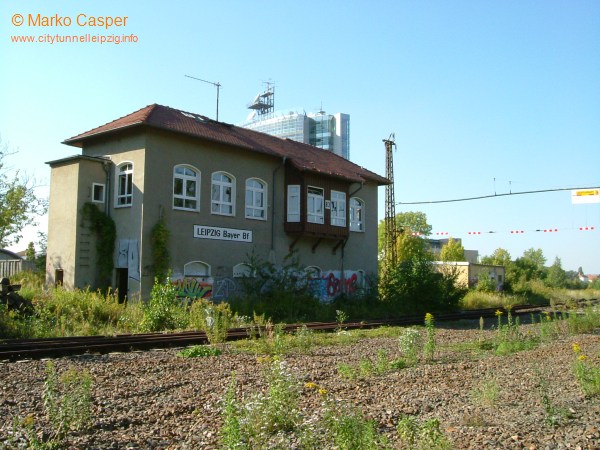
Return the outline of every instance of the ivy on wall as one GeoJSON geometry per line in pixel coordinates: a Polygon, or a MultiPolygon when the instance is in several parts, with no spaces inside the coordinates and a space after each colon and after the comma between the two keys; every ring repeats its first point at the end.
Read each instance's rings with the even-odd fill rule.
{"type": "Polygon", "coordinates": [[[166,225],[164,218],[161,213],[161,215],[158,221],[151,230],[151,247],[154,271],[157,279],[162,282],[166,279],[170,268],[170,256],[168,248],[168,243],[170,235],[170,232],[166,225]]]}
{"type": "Polygon", "coordinates": [[[110,282],[114,265],[113,259],[116,239],[116,227],[113,219],[100,210],[93,204],[88,202],[83,205],[82,210],[83,218],[88,221],[89,229],[96,234],[96,250],[98,271],[100,279],[108,286],[110,282]]]}

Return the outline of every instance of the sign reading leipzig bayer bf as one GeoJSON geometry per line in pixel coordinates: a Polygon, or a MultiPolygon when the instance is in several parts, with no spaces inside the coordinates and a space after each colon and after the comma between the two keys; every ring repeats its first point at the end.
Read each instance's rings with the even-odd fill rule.
{"type": "Polygon", "coordinates": [[[198,225],[194,225],[193,237],[203,239],[221,240],[243,242],[252,242],[253,237],[252,230],[245,230],[226,228],[215,227],[198,225]]]}

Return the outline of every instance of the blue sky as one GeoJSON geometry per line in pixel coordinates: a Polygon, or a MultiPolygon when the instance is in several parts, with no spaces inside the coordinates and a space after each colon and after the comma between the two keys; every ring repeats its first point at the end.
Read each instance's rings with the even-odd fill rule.
{"type": "MultiPolygon", "coordinates": [[[[351,160],[383,175],[385,171],[383,139],[395,132],[395,193],[397,202],[440,200],[530,190],[600,186],[600,2],[594,0],[546,1],[321,1],[290,2],[272,1],[99,1],[3,0],[0,4],[0,136],[16,153],[7,163],[38,180],[39,195],[48,196],[49,169],[44,162],[76,154],[76,149],[60,144],[65,139],[155,102],[215,117],[215,87],[186,78],[185,74],[221,83],[220,120],[238,125],[248,114],[246,106],[269,80],[275,84],[277,109],[340,112],[351,114],[351,160]],[[85,35],[137,35],[138,43],[109,44],[79,43],[48,44],[11,42],[10,35],[85,35]],[[72,17],[71,27],[15,27],[11,21],[15,14],[72,17]],[[128,16],[127,26],[108,30],[80,27],[74,22],[78,14],[93,16],[128,16]]],[[[600,274],[600,204],[572,205],[568,191],[445,204],[397,205],[396,211],[424,211],[435,232],[462,238],[464,246],[486,256],[502,246],[516,259],[528,248],[541,248],[550,265],[558,255],[565,269],[600,274]],[[581,226],[595,226],[595,231],[578,231],[581,226]],[[550,228],[560,230],[553,233],[535,232],[550,228]],[[524,230],[525,234],[513,235],[510,230],[524,230]]],[[[15,249],[24,248],[33,235],[29,234],[15,249]]],[[[384,190],[377,210],[382,220],[384,190]]]]}

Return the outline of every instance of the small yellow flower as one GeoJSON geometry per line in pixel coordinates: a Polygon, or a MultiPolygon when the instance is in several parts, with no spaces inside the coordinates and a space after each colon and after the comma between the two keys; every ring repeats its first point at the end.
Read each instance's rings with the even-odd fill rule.
{"type": "Polygon", "coordinates": [[[430,313],[426,313],[425,317],[425,321],[428,322],[433,320],[434,318],[434,316],[430,313]]]}
{"type": "Polygon", "coordinates": [[[578,354],[581,352],[581,348],[579,344],[577,343],[573,343],[572,348],[575,353],[578,354]]]}
{"type": "Polygon", "coordinates": [[[307,382],[306,384],[305,382],[305,387],[309,389],[314,389],[318,388],[318,385],[316,383],[312,382],[307,382]]]}
{"type": "Polygon", "coordinates": [[[588,357],[585,355],[582,354],[578,356],[578,360],[583,361],[585,361],[588,357]]]}
{"type": "Polygon", "coordinates": [[[327,395],[327,390],[322,388],[321,387],[318,391],[319,394],[323,396],[327,395]]]}
{"type": "Polygon", "coordinates": [[[503,311],[499,310],[496,310],[495,313],[496,317],[497,315],[498,317],[503,315],[503,311]]]}

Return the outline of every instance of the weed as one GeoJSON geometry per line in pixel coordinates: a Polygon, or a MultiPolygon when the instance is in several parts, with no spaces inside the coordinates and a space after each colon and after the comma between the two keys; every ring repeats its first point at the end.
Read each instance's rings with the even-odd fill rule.
{"type": "Polygon", "coordinates": [[[446,437],[440,428],[440,422],[436,419],[431,419],[421,422],[415,417],[406,415],[402,417],[397,426],[397,431],[400,439],[409,449],[428,450],[443,450],[453,448],[450,442],[446,437]]]}
{"type": "Polygon", "coordinates": [[[417,329],[413,328],[407,328],[399,338],[399,348],[403,355],[407,363],[411,366],[415,365],[418,361],[418,355],[420,351],[422,344],[422,337],[420,333],[417,329]]]}
{"type": "Polygon", "coordinates": [[[361,412],[355,409],[343,408],[341,412],[339,405],[330,404],[326,409],[324,419],[328,433],[328,440],[330,440],[333,448],[344,450],[375,450],[386,448],[388,444],[386,440],[377,433],[377,426],[375,421],[367,419],[363,416],[361,412]]]}
{"type": "Polygon", "coordinates": [[[336,310],[336,320],[337,326],[336,330],[339,331],[345,330],[344,324],[348,319],[348,314],[345,312],[341,310],[336,310]]]}
{"type": "Polygon", "coordinates": [[[584,394],[589,397],[600,395],[600,367],[594,365],[590,362],[588,357],[584,354],[579,344],[573,344],[573,349],[576,359],[573,365],[573,372],[577,381],[579,384],[584,394]]]}
{"type": "Polygon", "coordinates": [[[431,313],[427,313],[425,316],[426,339],[424,347],[424,353],[425,359],[429,361],[433,360],[435,354],[436,348],[436,340],[435,336],[436,332],[434,321],[434,317],[431,313]]]}
{"type": "Polygon", "coordinates": [[[172,330],[185,327],[187,320],[186,308],[177,297],[177,288],[167,279],[165,283],[160,283],[156,279],[154,284],[149,302],[143,307],[143,317],[141,327],[144,331],[152,331],[172,330]]]}
{"type": "Polygon", "coordinates": [[[61,439],[70,431],[77,431],[85,429],[92,423],[92,402],[91,393],[92,379],[88,371],[81,372],[71,369],[58,377],[53,363],[49,362],[46,367],[46,377],[43,398],[44,405],[49,421],[53,425],[57,438],[61,439]]]}
{"type": "Polygon", "coordinates": [[[176,354],[181,357],[188,358],[203,357],[214,356],[218,356],[222,354],[221,350],[215,347],[203,345],[196,345],[185,348],[176,354]]]}
{"type": "Polygon", "coordinates": [[[487,376],[477,387],[474,387],[471,391],[471,397],[474,402],[479,405],[486,407],[492,407],[496,405],[500,392],[498,384],[495,378],[487,376]]]}
{"type": "Polygon", "coordinates": [[[219,344],[226,341],[228,331],[234,319],[234,315],[231,310],[229,304],[225,302],[216,304],[210,301],[203,299],[198,299],[193,302],[189,311],[189,322],[192,327],[203,330],[206,334],[210,344],[219,344]]]}
{"type": "Polygon", "coordinates": [[[545,415],[545,421],[547,425],[555,427],[561,424],[564,419],[568,417],[568,413],[566,410],[555,405],[550,396],[549,382],[545,374],[538,370],[538,387],[541,398],[541,403],[544,409],[545,415]]]}

